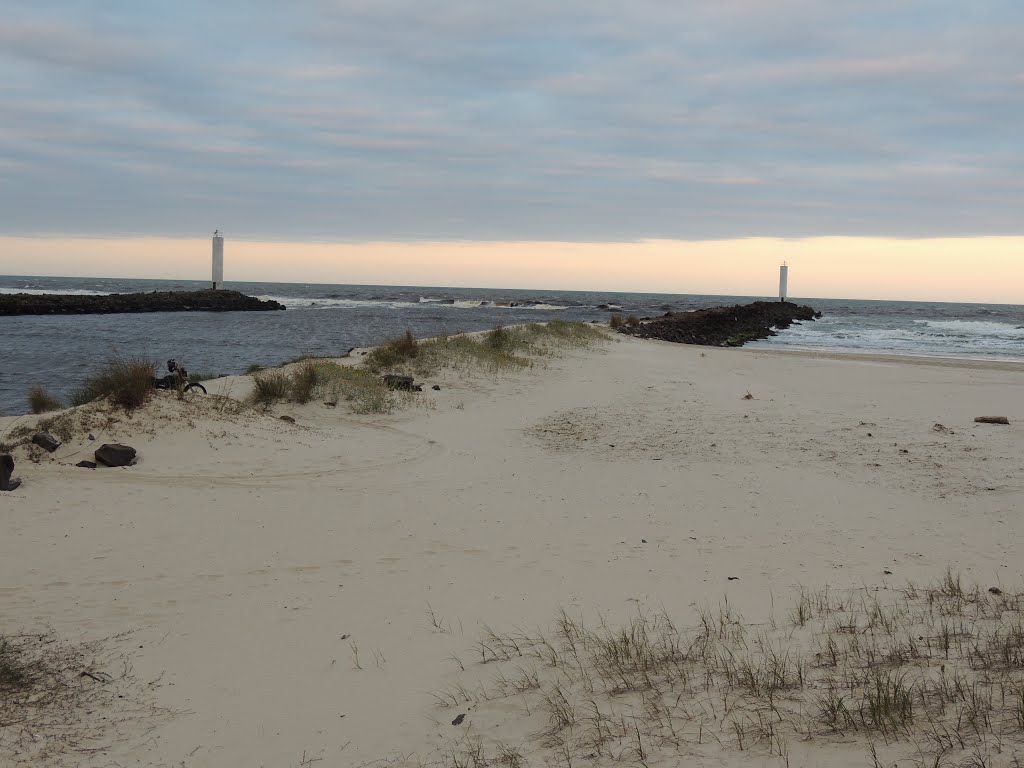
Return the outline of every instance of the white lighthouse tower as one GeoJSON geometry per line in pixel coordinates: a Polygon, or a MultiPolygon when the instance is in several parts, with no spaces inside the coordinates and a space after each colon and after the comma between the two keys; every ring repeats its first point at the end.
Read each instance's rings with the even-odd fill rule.
{"type": "Polygon", "coordinates": [[[780,302],[784,302],[787,300],[788,292],[788,273],[789,267],[785,262],[780,267],[780,271],[779,292],[780,302]]]}
{"type": "Polygon", "coordinates": [[[222,290],[224,285],[223,270],[223,254],[224,238],[219,233],[219,229],[214,232],[212,240],[212,290],[222,290]]]}

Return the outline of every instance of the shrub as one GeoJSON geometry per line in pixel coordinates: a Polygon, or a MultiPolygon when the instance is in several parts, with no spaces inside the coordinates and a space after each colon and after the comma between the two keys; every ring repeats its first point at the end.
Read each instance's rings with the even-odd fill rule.
{"type": "Polygon", "coordinates": [[[245,373],[247,375],[251,375],[260,371],[264,370],[264,366],[257,364],[251,364],[246,368],[245,373]]]}
{"type": "Polygon", "coordinates": [[[633,314],[629,314],[625,320],[625,324],[631,327],[635,327],[640,325],[640,321],[638,317],[633,314]]]}
{"type": "Polygon", "coordinates": [[[150,361],[142,357],[130,358],[115,356],[101,369],[88,376],[82,386],[72,394],[71,401],[74,406],[82,405],[106,397],[113,404],[129,410],[142,406],[150,397],[154,389],[155,365],[150,361]]]}
{"type": "Polygon", "coordinates": [[[625,320],[621,314],[615,313],[610,316],[609,321],[609,327],[613,329],[618,329],[622,328],[625,324],[625,320]]]}
{"type": "Polygon", "coordinates": [[[28,402],[32,413],[37,414],[62,409],[63,405],[59,400],[50,395],[46,389],[41,385],[33,385],[28,392],[28,402]]]}
{"type": "Polygon", "coordinates": [[[291,381],[287,374],[279,370],[269,370],[260,372],[253,376],[254,387],[251,398],[254,403],[267,405],[286,398],[290,389],[291,381]]]}

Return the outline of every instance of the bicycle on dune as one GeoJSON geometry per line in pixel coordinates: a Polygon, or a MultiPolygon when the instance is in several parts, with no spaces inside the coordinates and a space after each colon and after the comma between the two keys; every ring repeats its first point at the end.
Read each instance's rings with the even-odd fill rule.
{"type": "Polygon", "coordinates": [[[175,359],[167,360],[168,375],[161,377],[154,377],[154,387],[158,389],[165,389],[178,390],[183,393],[196,393],[207,394],[207,391],[203,385],[197,382],[190,382],[187,370],[177,364],[175,359]]]}

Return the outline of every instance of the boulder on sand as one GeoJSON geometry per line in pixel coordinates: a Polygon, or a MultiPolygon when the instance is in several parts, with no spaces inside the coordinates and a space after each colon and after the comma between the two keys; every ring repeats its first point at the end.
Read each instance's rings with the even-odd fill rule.
{"type": "Polygon", "coordinates": [[[13,470],[15,465],[13,457],[9,454],[0,454],[0,491],[14,491],[20,484],[20,479],[12,478],[13,470]]]}
{"type": "Polygon", "coordinates": [[[33,435],[32,439],[32,443],[45,450],[50,453],[54,453],[61,444],[61,442],[47,432],[38,432],[33,435]]]}
{"type": "Polygon", "coordinates": [[[97,462],[105,465],[111,467],[127,466],[133,463],[136,456],[136,449],[122,444],[103,444],[100,448],[95,451],[95,458],[97,462]]]}

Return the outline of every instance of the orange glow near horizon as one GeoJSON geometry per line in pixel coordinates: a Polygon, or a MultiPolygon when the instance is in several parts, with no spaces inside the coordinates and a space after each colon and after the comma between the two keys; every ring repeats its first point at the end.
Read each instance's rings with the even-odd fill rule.
{"type": "MultiPolygon", "coordinates": [[[[757,238],[719,241],[652,240],[604,243],[560,242],[377,242],[349,243],[265,242],[225,239],[225,276],[228,281],[516,288],[760,296],[776,295],[779,263],[790,263],[790,293],[795,297],[821,297],[1024,304],[1024,236],[902,240],[878,238],[829,237],[798,239],[757,238]]],[[[209,280],[211,248],[209,239],[0,237],[0,268],[4,274],[185,279],[209,280]]]]}

